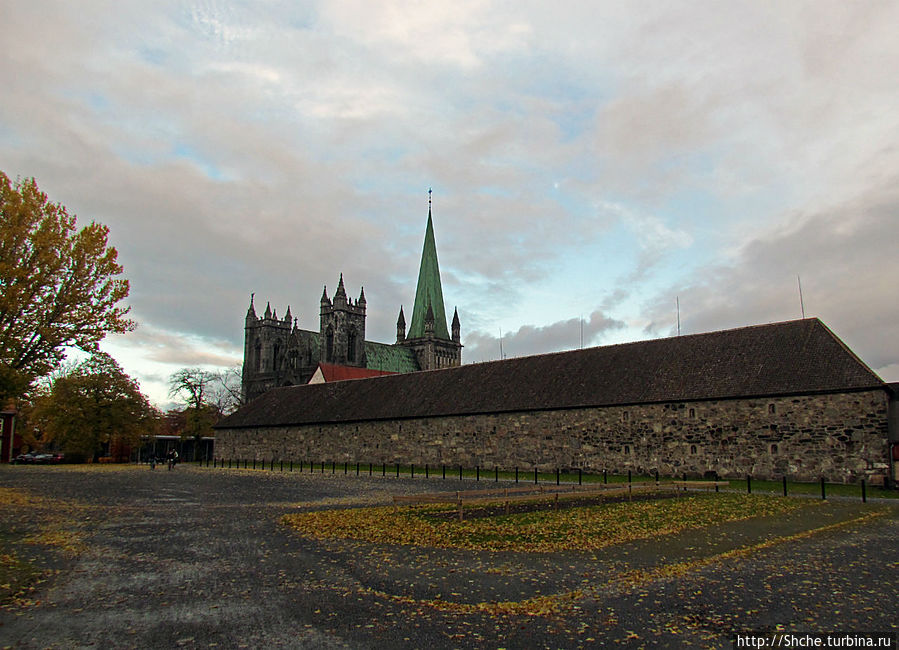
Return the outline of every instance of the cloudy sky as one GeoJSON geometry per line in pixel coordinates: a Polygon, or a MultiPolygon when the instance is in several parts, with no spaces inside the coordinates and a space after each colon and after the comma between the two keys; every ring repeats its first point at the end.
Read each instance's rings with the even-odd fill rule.
{"type": "Polygon", "coordinates": [[[318,330],[318,301],[324,284],[332,294],[341,271],[351,295],[366,289],[368,339],[392,342],[400,304],[409,318],[428,209],[428,188],[433,188],[433,213],[447,311],[461,314],[464,363],[498,358],[515,356],[677,334],[677,302],[683,334],[800,318],[799,277],[806,316],[818,316],[887,381],[899,381],[899,235],[899,38],[899,2],[610,2],[369,1],[163,2],[6,0],[0,4],[0,168],[11,177],[35,177],[40,187],[80,218],[105,223],[132,285],[129,303],[140,328],[103,344],[158,404],[166,403],[166,378],[181,366],[227,367],[241,362],[244,318],[251,293],[283,314],[289,304],[302,328],[318,330]]]}

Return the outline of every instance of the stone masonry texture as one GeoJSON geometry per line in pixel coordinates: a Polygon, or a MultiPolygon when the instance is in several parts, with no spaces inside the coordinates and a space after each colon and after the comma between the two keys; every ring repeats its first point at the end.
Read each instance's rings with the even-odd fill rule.
{"type": "Polygon", "coordinates": [[[219,458],[376,464],[393,463],[438,466],[553,470],[557,468],[650,474],[658,471],[661,476],[702,476],[780,478],[850,482],[886,474],[889,396],[883,389],[824,394],[694,401],[599,407],[301,425],[217,429],[215,454],[219,458]]]}

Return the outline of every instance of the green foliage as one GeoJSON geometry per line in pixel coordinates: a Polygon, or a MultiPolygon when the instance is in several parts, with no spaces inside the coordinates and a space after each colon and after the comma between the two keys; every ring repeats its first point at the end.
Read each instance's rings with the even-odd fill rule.
{"type": "Polygon", "coordinates": [[[35,379],[44,376],[63,359],[65,347],[76,347],[91,353],[96,351],[98,342],[108,333],[120,333],[134,329],[134,323],[126,318],[129,309],[117,306],[129,293],[129,281],[120,277],[123,269],[117,262],[117,250],[107,245],[108,227],[93,222],[78,231],[75,217],[69,215],[62,205],[50,203],[32,178],[12,183],[4,173],[0,171],[0,401],[19,397],[35,379]]]}
{"type": "MultiPolygon", "coordinates": [[[[182,411],[171,413],[170,425],[179,428],[177,432],[182,439],[191,438],[198,441],[203,437],[213,435],[213,426],[221,418],[223,398],[222,387],[227,387],[225,373],[215,373],[196,368],[183,368],[172,375],[169,380],[170,396],[185,400],[186,406],[182,411]]],[[[199,446],[194,446],[194,454],[198,452],[199,446]]]]}
{"type": "Polygon", "coordinates": [[[155,428],[158,417],[136,384],[109,355],[101,352],[77,365],[67,374],[57,377],[49,388],[37,398],[29,414],[29,421],[42,433],[42,444],[52,443],[71,457],[91,457],[101,450],[103,444],[115,440],[128,445],[137,445],[142,433],[150,433],[155,428]]]}

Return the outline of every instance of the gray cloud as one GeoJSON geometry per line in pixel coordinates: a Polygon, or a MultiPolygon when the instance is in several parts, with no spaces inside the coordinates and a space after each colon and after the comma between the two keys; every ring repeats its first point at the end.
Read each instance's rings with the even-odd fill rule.
{"type": "MultiPolygon", "coordinates": [[[[556,322],[546,326],[524,325],[514,332],[502,333],[502,352],[504,357],[518,357],[579,348],[583,335],[583,346],[589,347],[606,334],[625,327],[624,322],[610,318],[599,311],[595,311],[583,320],[575,318],[556,322]]],[[[466,335],[463,356],[466,362],[486,361],[500,358],[500,339],[499,332],[495,335],[479,331],[466,335]]]]}
{"type": "MultiPolygon", "coordinates": [[[[899,337],[899,304],[890,297],[895,295],[894,280],[899,270],[894,244],[899,197],[895,178],[868,189],[848,203],[809,214],[795,214],[791,224],[749,240],[737,251],[729,264],[701,270],[691,282],[670,290],[680,295],[683,332],[697,332],[798,318],[801,314],[798,275],[801,279],[805,315],[819,317],[873,368],[882,370],[885,380],[896,380],[899,354],[893,346],[883,344],[899,337]]],[[[672,334],[671,306],[662,300],[649,305],[647,334],[672,334]]]]}
{"type": "MultiPolygon", "coordinates": [[[[242,322],[250,291],[282,312],[289,303],[304,328],[317,329],[317,301],[324,283],[333,291],[341,271],[354,295],[364,285],[369,304],[368,336],[390,342],[399,305],[411,306],[427,209],[425,191],[433,185],[435,225],[447,304],[461,308],[467,360],[499,355],[494,324],[520,307],[530,290],[573,259],[592,258],[610,235],[631,251],[624,266],[610,267],[596,326],[587,340],[620,330],[624,321],[646,323],[651,336],[669,331],[672,296],[680,294],[685,326],[698,330],[795,316],[794,275],[801,273],[809,310],[822,315],[873,364],[896,367],[888,342],[895,336],[884,277],[896,273],[887,249],[893,200],[884,188],[899,174],[897,146],[899,91],[890,73],[899,63],[892,27],[899,21],[899,7],[889,4],[646,4],[637,11],[625,4],[567,3],[562,6],[460,2],[448,7],[387,2],[269,3],[263,6],[216,3],[92,4],[7,2],[0,30],[7,56],[0,58],[0,167],[10,175],[35,176],[42,188],[81,217],[107,223],[133,286],[131,301],[144,326],[129,340],[159,363],[221,362],[242,345],[242,322]],[[671,277],[671,257],[686,250],[715,261],[690,278],[671,277]],[[623,313],[642,298],[646,313],[623,313]]],[[[555,315],[521,313],[522,328],[507,337],[509,355],[577,346],[578,320],[547,324],[555,315]]]]}

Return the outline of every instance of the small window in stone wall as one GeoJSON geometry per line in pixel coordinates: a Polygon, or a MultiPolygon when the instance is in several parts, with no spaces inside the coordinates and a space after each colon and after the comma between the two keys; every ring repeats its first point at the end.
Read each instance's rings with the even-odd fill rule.
{"type": "Polygon", "coordinates": [[[769,450],[771,455],[776,455],[778,452],[778,445],[776,444],[771,444],[769,450]]]}
{"type": "Polygon", "coordinates": [[[629,455],[630,453],[630,447],[629,445],[625,445],[623,448],[623,452],[625,455],[629,455]]]}
{"type": "Polygon", "coordinates": [[[689,418],[693,419],[694,417],[695,419],[695,410],[694,408],[690,408],[689,411],[689,418]]]}
{"type": "Polygon", "coordinates": [[[776,405],[772,403],[768,405],[768,410],[769,414],[775,414],[776,412],[776,405]]]}
{"type": "Polygon", "coordinates": [[[627,411],[623,411],[622,414],[622,421],[624,422],[628,422],[629,420],[629,412],[627,411]]]}
{"type": "Polygon", "coordinates": [[[691,445],[690,448],[690,454],[692,455],[696,455],[697,453],[697,446],[695,445],[691,445]]]}

